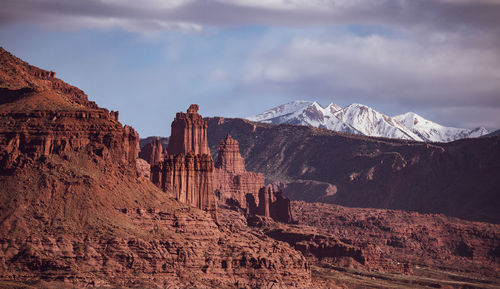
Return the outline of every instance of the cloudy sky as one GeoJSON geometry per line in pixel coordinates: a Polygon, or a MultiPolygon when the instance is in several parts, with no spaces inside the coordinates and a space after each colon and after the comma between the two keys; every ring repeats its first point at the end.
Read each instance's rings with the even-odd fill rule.
{"type": "Polygon", "coordinates": [[[1,0],[0,5],[0,45],[30,63],[45,69],[56,71],[59,78],[82,89],[101,106],[120,111],[120,120],[135,127],[142,136],[169,134],[171,121],[177,111],[185,111],[191,102],[200,104],[200,112],[205,116],[244,117],[259,113],[274,106],[297,99],[315,100],[324,106],[333,101],[343,107],[351,103],[363,103],[389,115],[413,111],[429,119],[445,125],[471,128],[483,126],[491,130],[500,128],[500,0],[177,0],[165,1],[159,0],[1,0]]]}

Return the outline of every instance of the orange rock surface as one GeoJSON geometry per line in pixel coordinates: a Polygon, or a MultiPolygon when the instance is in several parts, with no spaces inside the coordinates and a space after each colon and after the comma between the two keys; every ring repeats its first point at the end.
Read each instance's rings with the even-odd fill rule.
{"type": "Polygon", "coordinates": [[[210,154],[207,138],[207,123],[198,112],[199,106],[193,103],[188,109],[186,113],[178,112],[171,126],[171,136],[169,140],[168,150],[169,154],[185,154],[192,152],[195,154],[210,154]]]}
{"type": "MultiPolygon", "coordinates": [[[[192,104],[189,108],[186,113],[178,112],[172,124],[172,132],[169,141],[169,152],[162,161],[151,167],[151,178],[152,182],[181,202],[194,206],[200,209],[212,211],[216,210],[216,201],[213,184],[213,177],[214,167],[212,158],[209,152],[206,134],[206,123],[198,112],[198,105],[192,104]]],[[[158,139],[157,147],[161,146],[158,139]]]]}
{"type": "MultiPolygon", "coordinates": [[[[54,73],[33,67],[0,48],[0,287],[19,287],[11,284],[21,282],[20,288],[32,287],[51,288],[81,287],[142,288],[261,288],[275,284],[281,288],[309,288],[311,279],[309,266],[302,254],[284,243],[276,241],[247,227],[236,228],[222,223],[216,224],[210,214],[176,200],[139,175],[136,169],[138,135],[133,129],[118,122],[118,114],[98,107],[82,91],[55,78],[54,73]]],[[[213,164],[210,155],[187,153],[172,156],[171,167],[177,169],[180,185],[196,183],[208,187],[213,164]]],[[[187,203],[198,202],[197,207],[210,207],[210,203],[200,194],[197,200],[193,189],[182,187],[177,197],[187,203]]]]}
{"type": "Polygon", "coordinates": [[[225,203],[229,200],[236,201],[242,208],[246,208],[246,194],[252,194],[257,199],[259,189],[265,186],[265,178],[263,174],[246,171],[244,159],[240,156],[238,142],[229,135],[227,135],[220,143],[215,164],[214,177],[214,187],[221,203],[225,203]]]}

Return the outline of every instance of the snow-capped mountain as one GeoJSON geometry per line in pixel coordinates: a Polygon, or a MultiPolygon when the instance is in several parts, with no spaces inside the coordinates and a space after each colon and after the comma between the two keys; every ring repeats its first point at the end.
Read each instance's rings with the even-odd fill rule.
{"type": "Polygon", "coordinates": [[[365,105],[359,104],[352,104],[334,113],[335,117],[348,124],[353,127],[364,135],[371,136],[394,138],[422,141],[424,140],[420,137],[391,117],[381,113],[365,105]]]}
{"type": "Polygon", "coordinates": [[[426,119],[413,112],[409,112],[393,117],[398,121],[424,140],[432,142],[448,142],[464,138],[479,137],[489,133],[485,128],[481,127],[474,129],[466,129],[462,128],[446,127],[426,119]]]}
{"type": "Polygon", "coordinates": [[[285,123],[310,126],[318,127],[332,130],[358,134],[362,134],[353,127],[334,116],[334,113],[341,109],[339,106],[333,103],[329,104],[326,108],[321,107],[317,102],[305,101],[300,100],[284,104],[266,111],[255,116],[249,117],[247,119],[252,121],[278,124],[285,123]]]}
{"type": "Polygon", "coordinates": [[[463,138],[478,137],[489,133],[485,128],[467,129],[455,128],[442,126],[438,124],[425,119],[418,115],[411,112],[393,117],[389,116],[377,111],[370,107],[360,104],[352,104],[344,108],[340,107],[333,102],[324,108],[316,102],[299,100],[284,104],[266,111],[260,114],[246,118],[252,121],[278,124],[285,123],[311,126],[349,133],[372,136],[434,142],[447,142],[463,138]]]}
{"type": "Polygon", "coordinates": [[[246,118],[252,121],[258,122],[273,123],[271,120],[279,117],[289,115],[305,108],[314,103],[309,101],[298,100],[275,107],[268,110],[260,114],[246,118]]]}

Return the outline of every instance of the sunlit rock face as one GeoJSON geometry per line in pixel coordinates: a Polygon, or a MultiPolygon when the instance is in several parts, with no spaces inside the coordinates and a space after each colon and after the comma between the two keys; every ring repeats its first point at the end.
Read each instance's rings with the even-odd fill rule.
{"type": "Polygon", "coordinates": [[[206,130],[208,125],[198,113],[198,105],[192,104],[187,111],[187,113],[179,112],[172,123],[172,131],[168,147],[168,153],[160,163],[151,166],[151,180],[164,191],[169,193],[178,200],[182,202],[204,210],[216,210],[216,201],[214,192],[213,181],[214,166],[212,157],[209,153],[206,130]]]}
{"type": "Polygon", "coordinates": [[[193,103],[188,109],[186,113],[178,112],[171,126],[171,137],[169,141],[168,150],[170,154],[185,154],[192,152],[195,154],[210,154],[207,138],[207,123],[198,112],[199,106],[193,103]]]}

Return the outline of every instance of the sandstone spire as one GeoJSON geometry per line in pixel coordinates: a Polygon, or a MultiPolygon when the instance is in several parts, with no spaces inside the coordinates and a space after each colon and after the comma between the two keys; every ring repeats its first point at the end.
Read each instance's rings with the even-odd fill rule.
{"type": "Polygon", "coordinates": [[[239,146],[238,141],[232,138],[229,133],[220,143],[216,161],[214,166],[217,168],[222,168],[226,171],[230,172],[234,174],[242,173],[246,172],[244,160],[241,156],[239,150],[239,146]]]}
{"type": "Polygon", "coordinates": [[[169,141],[168,150],[169,154],[185,154],[192,152],[195,154],[210,154],[208,146],[207,135],[206,131],[207,127],[207,123],[198,112],[199,107],[197,104],[193,104],[188,108],[187,113],[178,112],[171,126],[171,136],[169,141]]]}
{"type": "Polygon", "coordinates": [[[216,207],[216,202],[213,184],[214,177],[213,174],[214,170],[213,159],[209,153],[206,130],[208,125],[198,113],[198,105],[192,104],[189,108],[186,113],[178,112],[172,124],[172,129],[171,136],[169,140],[168,153],[160,163],[151,166],[151,180],[164,191],[169,193],[178,200],[184,203],[206,210],[215,211],[216,207]]]}
{"type": "Polygon", "coordinates": [[[269,217],[277,221],[285,223],[293,223],[295,222],[292,215],[291,207],[290,203],[290,199],[284,197],[281,191],[274,191],[272,186],[261,187],[258,194],[259,200],[259,205],[255,204],[255,199],[253,195],[249,194],[246,195],[247,203],[247,214],[251,216],[253,215],[257,215],[265,217],[269,217]]]}
{"type": "Polygon", "coordinates": [[[259,173],[249,172],[245,170],[245,165],[244,160],[240,154],[238,141],[234,139],[228,134],[220,143],[217,160],[215,165],[214,178],[214,187],[221,203],[232,202],[236,202],[244,210],[247,205],[245,194],[252,194],[256,199],[258,196],[259,189],[265,185],[265,179],[263,174],[259,173]]]}
{"type": "Polygon", "coordinates": [[[271,217],[270,210],[271,196],[272,192],[270,187],[262,187],[259,191],[259,204],[257,210],[257,214],[263,216],[267,217],[271,217]]]}

